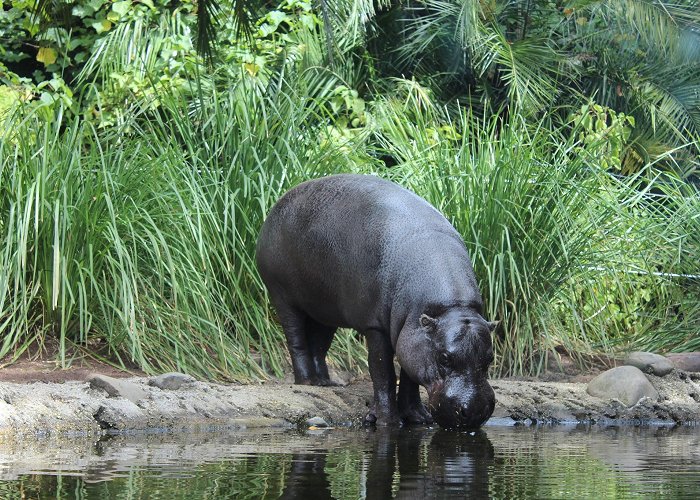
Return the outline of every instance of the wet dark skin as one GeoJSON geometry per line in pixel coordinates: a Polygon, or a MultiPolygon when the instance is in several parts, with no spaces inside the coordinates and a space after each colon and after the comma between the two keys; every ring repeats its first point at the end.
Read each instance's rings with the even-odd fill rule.
{"type": "Polygon", "coordinates": [[[428,424],[434,421],[446,428],[476,428],[485,422],[493,411],[495,396],[487,380],[487,369],[493,358],[490,332],[494,326],[482,317],[482,302],[468,254],[460,235],[437,210],[420,197],[395,184],[374,176],[343,174],[302,183],[285,194],[271,210],[259,236],[256,255],[258,267],[285,334],[297,384],[331,385],[325,358],[337,327],[351,327],[366,337],[369,355],[369,367],[374,389],[374,401],[365,422],[381,425],[428,424]],[[429,395],[429,409],[422,404],[418,390],[422,384],[429,395]],[[395,355],[401,367],[397,394],[394,360],[395,355]]]}

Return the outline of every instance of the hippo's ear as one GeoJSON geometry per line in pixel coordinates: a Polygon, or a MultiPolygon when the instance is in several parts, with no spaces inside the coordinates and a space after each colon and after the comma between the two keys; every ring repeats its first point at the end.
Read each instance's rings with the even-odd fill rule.
{"type": "Polygon", "coordinates": [[[499,324],[500,324],[500,320],[496,320],[498,321],[492,321],[488,322],[489,327],[490,331],[494,331],[499,324]]]}
{"type": "Polygon", "coordinates": [[[431,330],[431,331],[435,329],[437,325],[437,321],[436,319],[431,317],[426,314],[422,314],[420,317],[420,325],[425,328],[431,330]]]}

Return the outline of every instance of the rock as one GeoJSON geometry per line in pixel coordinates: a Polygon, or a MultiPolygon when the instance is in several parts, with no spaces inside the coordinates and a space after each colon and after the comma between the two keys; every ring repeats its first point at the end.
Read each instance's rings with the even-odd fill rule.
{"type": "Polygon", "coordinates": [[[347,386],[354,378],[353,374],[347,371],[341,370],[336,370],[332,368],[329,368],[329,376],[331,380],[332,384],[339,386],[347,386]]]}
{"type": "Polygon", "coordinates": [[[124,380],[118,379],[104,375],[97,374],[89,377],[88,381],[91,388],[104,390],[112,397],[121,397],[129,400],[135,403],[147,396],[147,392],[141,388],[138,384],[124,380]]]}
{"type": "Polygon", "coordinates": [[[148,416],[143,410],[127,399],[111,399],[105,401],[105,404],[100,406],[92,416],[96,423],[104,430],[114,429],[115,430],[124,430],[129,428],[142,429],[149,427],[148,420],[148,416]]]}
{"type": "Polygon", "coordinates": [[[172,372],[168,373],[165,373],[149,379],[148,384],[159,388],[163,390],[176,390],[186,384],[192,383],[196,380],[191,376],[177,372],[172,372]]]}
{"type": "Polygon", "coordinates": [[[589,395],[604,399],[617,399],[623,402],[626,406],[630,407],[635,405],[645,396],[657,401],[659,396],[658,392],[649,381],[641,370],[633,366],[621,366],[605,371],[589,382],[586,390],[589,395]]]}
{"type": "Polygon", "coordinates": [[[322,418],[318,416],[316,416],[306,420],[306,425],[309,427],[329,427],[329,424],[322,418]]]}
{"type": "Polygon", "coordinates": [[[671,372],[674,367],[670,360],[661,355],[649,352],[631,352],[623,363],[627,365],[636,367],[645,373],[650,373],[659,376],[664,376],[671,372]]]}
{"type": "Polygon", "coordinates": [[[675,353],[667,354],[666,358],[670,360],[674,367],[680,370],[690,372],[700,372],[700,352],[689,352],[685,353],[675,353]]]}

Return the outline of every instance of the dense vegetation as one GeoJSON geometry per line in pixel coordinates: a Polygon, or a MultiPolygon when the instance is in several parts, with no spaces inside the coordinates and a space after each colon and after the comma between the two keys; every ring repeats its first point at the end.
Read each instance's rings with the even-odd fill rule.
{"type": "MultiPolygon", "coordinates": [[[[61,367],[83,354],[152,371],[177,369],[204,376],[240,380],[280,374],[286,367],[285,345],[252,260],[257,233],[268,209],[286,189],[306,179],[335,172],[373,173],[401,182],[436,205],[462,233],[473,259],[490,319],[502,320],[495,336],[498,374],[537,373],[559,346],[581,356],[630,348],[675,351],[700,349],[700,197],[698,191],[700,136],[700,8],[697,1],[584,0],[560,1],[377,0],[260,2],[60,0],[4,0],[0,25],[0,358],[9,363],[26,352],[55,352],[61,367]]],[[[365,349],[357,335],[347,331],[336,338],[332,350],[335,366],[362,368],[365,349]]]]}

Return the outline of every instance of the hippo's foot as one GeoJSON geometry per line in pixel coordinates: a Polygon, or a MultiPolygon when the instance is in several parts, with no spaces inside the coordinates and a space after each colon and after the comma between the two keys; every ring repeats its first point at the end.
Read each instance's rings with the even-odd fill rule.
{"type": "Polygon", "coordinates": [[[295,375],[295,382],[293,382],[297,385],[317,385],[312,379],[304,377],[296,377],[295,375]]]}
{"type": "Polygon", "coordinates": [[[295,384],[300,385],[328,386],[338,386],[339,384],[335,383],[327,376],[318,376],[314,375],[304,376],[297,376],[295,373],[295,384]]]}
{"type": "Polygon", "coordinates": [[[372,405],[365,416],[363,420],[363,426],[393,426],[399,424],[400,420],[396,414],[392,413],[385,415],[380,413],[375,410],[376,406],[372,405]]]}
{"type": "Polygon", "coordinates": [[[329,378],[318,378],[313,385],[335,387],[339,386],[340,384],[334,382],[329,378]]]}
{"type": "Polygon", "coordinates": [[[309,379],[301,379],[299,380],[295,380],[295,385],[307,385],[320,386],[335,387],[340,385],[329,380],[309,379]]]}
{"type": "Polygon", "coordinates": [[[365,416],[363,419],[363,425],[366,426],[374,426],[376,423],[377,418],[374,412],[375,411],[370,410],[365,416]]]}
{"type": "Polygon", "coordinates": [[[405,408],[401,410],[401,425],[430,425],[435,422],[429,412],[422,403],[418,403],[417,405],[405,408]]]}

